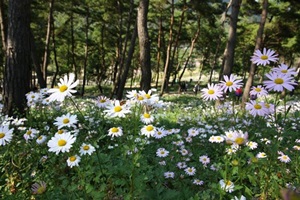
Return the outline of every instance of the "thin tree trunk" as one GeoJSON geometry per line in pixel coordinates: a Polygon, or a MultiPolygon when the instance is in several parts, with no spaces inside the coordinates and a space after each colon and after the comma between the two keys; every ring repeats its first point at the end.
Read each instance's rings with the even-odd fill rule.
{"type": "Polygon", "coordinates": [[[70,21],[71,25],[71,48],[72,64],[75,76],[75,79],[77,79],[78,69],[77,64],[76,66],[75,49],[75,45],[74,30],[74,22],[73,11],[71,11],[70,21]]]}
{"type": "Polygon", "coordinates": [[[3,0],[0,0],[0,27],[1,31],[2,43],[2,48],[5,53],[6,50],[6,24],[3,22],[5,21],[4,16],[4,7],[3,0]]]}
{"type": "Polygon", "coordinates": [[[238,18],[241,2],[241,0],[232,0],[231,8],[230,22],[229,33],[226,47],[224,52],[223,59],[224,60],[223,63],[222,67],[223,69],[222,74],[225,75],[229,75],[231,74],[234,62],[234,54],[236,39],[236,33],[238,18]]]}
{"type": "Polygon", "coordinates": [[[30,90],[31,58],[31,41],[30,18],[30,12],[31,0],[12,0],[8,2],[8,24],[6,58],[6,62],[4,78],[4,104],[2,112],[6,115],[12,116],[13,115],[21,114],[21,115],[25,114],[25,110],[27,101],[25,96],[30,90]]]}
{"type": "Polygon", "coordinates": [[[122,99],[123,95],[123,93],[125,86],[129,71],[135,48],[135,46],[137,35],[137,26],[136,24],[131,38],[131,42],[127,57],[125,63],[124,70],[120,79],[119,88],[118,86],[117,95],[117,99],[120,100],[122,99]]]}
{"type": "MultiPolygon", "coordinates": [[[[31,50],[30,54],[31,52],[31,60],[32,58],[34,68],[37,75],[38,82],[41,88],[46,88],[46,82],[43,76],[42,69],[41,71],[41,66],[36,54],[36,49],[34,39],[34,37],[31,32],[30,36],[31,50]]],[[[34,80],[35,82],[35,79],[34,80]]]]}
{"type": "Polygon", "coordinates": [[[57,75],[58,77],[59,70],[59,66],[57,58],[56,43],[55,37],[55,33],[54,20],[52,22],[52,45],[54,57],[54,60],[56,69],[52,80],[51,87],[52,88],[54,87],[56,80],[57,75]]]}
{"type": "Polygon", "coordinates": [[[147,20],[148,22],[147,16],[148,14],[149,0],[140,0],[138,10],[137,20],[138,34],[139,41],[140,55],[140,63],[142,75],[140,84],[141,90],[143,90],[147,92],[151,89],[151,69],[150,48],[150,43],[148,33],[147,20]]]}
{"type": "Polygon", "coordinates": [[[86,78],[87,70],[88,53],[89,47],[88,41],[89,37],[89,9],[87,6],[86,14],[86,18],[85,35],[85,53],[84,58],[83,75],[83,79],[81,91],[81,96],[84,96],[84,94],[86,82],[87,76],[86,78]]]}
{"type": "Polygon", "coordinates": [[[179,82],[180,82],[183,76],[188,65],[190,59],[192,55],[193,50],[196,42],[200,34],[200,25],[201,27],[200,21],[200,17],[198,20],[198,28],[196,33],[195,34],[193,39],[192,40],[190,49],[189,54],[186,61],[181,74],[179,77],[179,82]]]}
{"type": "MultiPolygon", "coordinates": [[[[255,50],[260,49],[262,48],[263,42],[263,34],[266,21],[267,17],[268,0],[263,0],[262,7],[263,7],[261,15],[261,19],[259,27],[257,33],[255,48],[255,50]]],[[[244,90],[244,92],[242,98],[242,107],[244,107],[246,102],[248,101],[249,94],[251,86],[252,86],[256,69],[256,65],[253,63],[252,62],[250,67],[249,74],[244,90]]]]}
{"type": "Polygon", "coordinates": [[[175,11],[174,4],[174,0],[172,0],[171,3],[171,12],[170,23],[169,38],[169,42],[167,47],[167,51],[165,64],[164,69],[164,75],[162,81],[160,95],[161,97],[164,93],[164,91],[168,91],[168,82],[169,78],[168,75],[170,64],[171,51],[173,40],[173,34],[174,16],[174,9],[175,11]]]}
{"type": "Polygon", "coordinates": [[[161,40],[163,31],[162,22],[162,12],[161,10],[159,21],[159,29],[158,33],[157,48],[157,56],[156,73],[157,74],[155,86],[156,88],[158,87],[159,77],[160,68],[161,52],[161,48],[162,42],[161,40]]]}
{"type": "Polygon", "coordinates": [[[42,71],[44,76],[44,79],[47,85],[47,68],[49,60],[49,50],[51,34],[52,26],[51,26],[53,19],[53,10],[54,0],[50,0],[49,5],[49,13],[47,26],[47,30],[45,42],[45,47],[43,61],[42,71]]]}

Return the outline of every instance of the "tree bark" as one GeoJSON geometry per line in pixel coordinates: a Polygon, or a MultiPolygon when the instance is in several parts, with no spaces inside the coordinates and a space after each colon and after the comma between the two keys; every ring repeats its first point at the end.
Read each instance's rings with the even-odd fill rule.
{"type": "Polygon", "coordinates": [[[164,93],[164,91],[168,91],[168,82],[169,78],[168,75],[170,64],[171,51],[173,40],[173,34],[174,16],[174,0],[172,0],[171,5],[171,11],[170,24],[169,37],[169,41],[168,43],[166,57],[164,69],[164,75],[162,81],[160,95],[161,97],[164,93]]]}
{"type": "Polygon", "coordinates": [[[45,42],[45,46],[43,62],[42,70],[44,79],[47,85],[47,68],[49,60],[49,49],[50,43],[51,33],[53,26],[52,28],[53,14],[53,10],[54,0],[50,0],[49,7],[49,14],[48,19],[47,30],[45,42]]]}
{"type": "Polygon", "coordinates": [[[151,89],[151,70],[150,49],[150,43],[148,34],[147,19],[149,3],[149,0],[140,0],[138,10],[137,22],[138,32],[139,43],[140,53],[140,62],[142,75],[140,84],[141,90],[143,90],[147,92],[151,89]]]}
{"type": "Polygon", "coordinates": [[[136,24],[132,35],[131,42],[128,53],[127,57],[125,61],[124,70],[121,77],[120,76],[120,81],[119,86],[117,92],[117,99],[120,100],[122,99],[123,94],[125,86],[129,71],[135,48],[135,46],[137,35],[137,26],[136,24]]]}
{"type": "MultiPolygon", "coordinates": [[[[263,34],[266,21],[267,17],[268,0],[263,0],[262,7],[261,19],[259,27],[257,33],[255,48],[254,50],[260,49],[262,48],[263,40],[263,34]]],[[[251,63],[249,74],[246,84],[244,88],[244,92],[242,98],[242,107],[244,107],[246,102],[247,102],[249,95],[250,89],[253,83],[255,73],[256,69],[256,65],[253,63],[251,63]]]]}
{"type": "Polygon", "coordinates": [[[86,81],[87,77],[86,79],[87,70],[88,54],[89,46],[88,42],[89,36],[89,9],[87,6],[86,10],[86,14],[85,21],[86,19],[85,34],[85,48],[84,46],[85,51],[84,58],[83,75],[83,79],[81,91],[81,96],[84,96],[84,93],[86,81]]]}
{"type": "Polygon", "coordinates": [[[30,91],[31,58],[31,42],[30,19],[30,12],[31,0],[10,0],[8,3],[8,22],[6,58],[6,62],[4,78],[4,106],[2,112],[7,115],[11,116],[21,114],[21,115],[25,114],[26,103],[27,103],[25,95],[30,91]]]}
{"type": "Polygon", "coordinates": [[[1,31],[2,43],[2,48],[4,53],[6,50],[6,24],[3,22],[5,21],[4,16],[4,9],[3,0],[0,0],[0,27],[1,31]]]}
{"type": "Polygon", "coordinates": [[[222,75],[230,75],[232,72],[232,70],[234,62],[234,53],[236,41],[236,33],[238,18],[241,2],[241,0],[232,0],[231,8],[230,22],[229,33],[226,47],[224,52],[223,59],[223,67],[222,65],[223,70],[222,75]]]}

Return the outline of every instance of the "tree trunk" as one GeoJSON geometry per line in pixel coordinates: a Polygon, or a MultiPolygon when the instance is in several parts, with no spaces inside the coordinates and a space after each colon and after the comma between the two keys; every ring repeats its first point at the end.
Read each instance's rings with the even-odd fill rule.
{"type": "Polygon", "coordinates": [[[84,96],[84,93],[86,81],[87,67],[88,55],[89,43],[88,45],[89,31],[89,8],[86,8],[86,16],[85,20],[86,18],[85,34],[85,53],[84,58],[83,75],[83,79],[81,91],[81,96],[84,96]]]}
{"type": "Polygon", "coordinates": [[[56,43],[55,34],[54,19],[52,22],[52,45],[54,57],[54,60],[56,69],[52,80],[51,87],[52,88],[54,87],[56,80],[57,75],[58,77],[59,70],[59,66],[57,58],[56,43]]]}
{"type": "Polygon", "coordinates": [[[132,58],[134,53],[135,48],[135,44],[137,36],[137,26],[136,24],[132,35],[131,42],[127,57],[125,62],[124,69],[124,70],[121,77],[120,76],[120,81],[119,86],[117,92],[117,99],[120,100],[122,99],[123,94],[125,86],[129,71],[131,63],[132,58]]]}
{"type": "Polygon", "coordinates": [[[171,5],[171,13],[170,24],[169,37],[169,41],[167,49],[165,64],[164,69],[164,75],[162,81],[160,95],[161,96],[163,95],[164,91],[168,91],[168,89],[169,73],[168,75],[170,64],[171,51],[173,40],[173,33],[174,15],[174,0],[172,0],[171,5]]]}
{"type": "Polygon", "coordinates": [[[31,62],[31,42],[30,19],[30,12],[31,0],[10,0],[8,3],[8,26],[7,39],[6,62],[4,78],[4,106],[2,112],[5,114],[10,116],[20,114],[22,115],[25,114],[26,103],[27,103],[25,95],[27,93],[30,91],[30,84],[31,62]]]}
{"type": "MultiPolygon", "coordinates": [[[[255,50],[260,49],[262,48],[263,40],[263,36],[264,28],[267,17],[268,0],[263,0],[262,7],[261,19],[259,27],[257,33],[255,48],[255,50]]],[[[256,69],[256,65],[253,63],[252,62],[250,67],[249,74],[244,90],[244,92],[242,98],[242,106],[244,107],[246,102],[247,102],[249,95],[250,89],[253,83],[255,73],[256,69]]]]}
{"type": "Polygon", "coordinates": [[[50,0],[49,7],[49,14],[48,19],[47,30],[45,42],[45,46],[43,62],[42,70],[44,77],[45,82],[46,80],[46,85],[47,83],[47,68],[49,60],[49,48],[50,44],[51,32],[53,27],[51,26],[53,19],[53,10],[54,0],[50,0]]]}
{"type": "Polygon", "coordinates": [[[155,86],[157,89],[158,85],[159,77],[160,68],[161,52],[162,40],[161,42],[163,30],[162,23],[162,12],[161,10],[159,21],[159,25],[157,44],[157,54],[156,58],[157,56],[156,62],[157,60],[156,71],[157,76],[156,79],[155,86]]]}
{"type": "Polygon", "coordinates": [[[190,49],[189,54],[183,68],[183,70],[180,76],[179,75],[179,80],[178,78],[179,82],[180,82],[183,76],[188,65],[190,59],[192,55],[193,50],[196,42],[200,34],[200,25],[201,27],[200,20],[200,16],[198,19],[198,28],[196,33],[195,34],[193,39],[192,40],[190,49]]]}
{"type": "Polygon", "coordinates": [[[151,70],[150,49],[150,43],[148,34],[147,19],[149,3],[149,0],[140,0],[138,10],[137,22],[138,32],[139,43],[140,53],[140,62],[142,75],[140,84],[141,90],[143,90],[147,92],[151,89],[151,70]]]}
{"type": "Polygon", "coordinates": [[[228,39],[226,47],[224,52],[223,59],[223,67],[222,65],[223,70],[222,74],[225,75],[230,75],[232,72],[232,70],[234,62],[234,54],[236,39],[236,33],[238,18],[241,2],[241,0],[232,0],[231,8],[230,23],[228,39]]]}
{"type": "Polygon", "coordinates": [[[3,22],[5,21],[4,16],[4,7],[3,0],[0,0],[0,27],[1,31],[2,43],[2,48],[4,53],[6,50],[6,32],[4,31],[8,30],[6,28],[6,24],[3,22]]]}

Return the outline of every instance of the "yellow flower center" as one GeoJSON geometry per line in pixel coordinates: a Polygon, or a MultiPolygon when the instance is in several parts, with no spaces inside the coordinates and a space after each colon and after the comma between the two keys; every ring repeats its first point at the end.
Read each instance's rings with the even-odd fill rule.
{"type": "Polygon", "coordinates": [[[239,145],[243,144],[244,142],[244,138],[239,137],[235,139],[235,143],[239,145]]]}
{"type": "Polygon", "coordinates": [[[101,99],[100,102],[101,103],[105,103],[107,101],[105,99],[101,99]]]}
{"type": "Polygon", "coordinates": [[[120,112],[122,109],[122,107],[120,106],[115,106],[114,111],[116,112],[120,112]]]}
{"type": "Polygon", "coordinates": [[[61,147],[66,145],[67,143],[67,141],[62,139],[61,138],[58,142],[58,146],[60,146],[61,147]]]}
{"type": "Polygon", "coordinates": [[[277,78],[273,81],[277,84],[283,84],[284,82],[284,80],[280,78],[277,78]]]}
{"type": "Polygon", "coordinates": [[[227,83],[226,81],[226,86],[228,86],[228,87],[233,85],[233,82],[232,81],[228,81],[227,83]]]}
{"type": "Polygon", "coordinates": [[[110,130],[115,133],[119,131],[119,129],[115,127],[114,127],[110,130]]]}
{"type": "Polygon", "coordinates": [[[152,125],[148,125],[146,128],[147,131],[153,131],[154,127],[152,125]]]}
{"type": "Polygon", "coordinates": [[[69,88],[65,85],[63,85],[59,87],[60,92],[64,92],[69,88]]]}
{"type": "Polygon", "coordinates": [[[38,139],[38,140],[42,140],[43,136],[39,136],[38,139]]]}
{"type": "Polygon", "coordinates": [[[68,159],[72,162],[74,162],[76,160],[76,156],[72,156],[68,159]]]}
{"type": "Polygon", "coordinates": [[[148,113],[144,113],[144,117],[146,118],[150,118],[150,114],[148,113]]]}
{"type": "Polygon", "coordinates": [[[214,95],[215,91],[211,89],[209,91],[208,89],[208,94],[212,95],[213,93],[214,95]]]}
{"type": "Polygon", "coordinates": [[[4,138],[5,137],[5,133],[1,132],[0,135],[0,139],[4,138]]]}
{"type": "Polygon", "coordinates": [[[270,104],[267,104],[266,102],[265,106],[266,108],[270,108],[270,104]]]}
{"type": "Polygon", "coordinates": [[[30,97],[33,99],[36,97],[33,95],[30,97]]]}
{"type": "Polygon", "coordinates": [[[87,145],[86,145],[82,147],[84,148],[83,149],[86,151],[90,149],[91,148],[87,145]]]}
{"type": "Polygon", "coordinates": [[[28,130],[26,133],[27,135],[31,135],[32,131],[28,130]]]}
{"type": "Polygon", "coordinates": [[[161,151],[161,154],[165,154],[165,152],[163,151],[161,151]]]}
{"type": "Polygon", "coordinates": [[[282,73],[287,73],[289,71],[287,70],[281,70],[282,73]]]}
{"type": "Polygon", "coordinates": [[[255,103],[254,108],[258,110],[262,108],[262,106],[258,104],[256,104],[255,103]]]}
{"type": "Polygon", "coordinates": [[[57,133],[59,134],[63,134],[65,132],[62,130],[58,130],[57,133]]]}
{"type": "Polygon", "coordinates": [[[282,160],[288,160],[288,157],[285,155],[283,155],[282,158],[282,160]]]}
{"type": "Polygon", "coordinates": [[[63,124],[67,124],[71,121],[67,118],[63,119],[63,124]]]}
{"type": "Polygon", "coordinates": [[[263,60],[267,60],[268,58],[268,56],[266,55],[262,55],[261,58],[263,60]]]}
{"type": "Polygon", "coordinates": [[[255,88],[256,93],[257,92],[261,92],[261,88],[255,88]]]}
{"type": "Polygon", "coordinates": [[[162,135],[162,132],[159,131],[158,133],[157,131],[157,135],[162,135]]]}
{"type": "Polygon", "coordinates": [[[228,186],[232,185],[232,182],[228,180],[228,181],[225,182],[226,186],[228,186]]]}
{"type": "Polygon", "coordinates": [[[191,168],[188,169],[189,172],[193,172],[193,169],[191,168]]]}
{"type": "Polygon", "coordinates": [[[145,94],[145,97],[148,99],[152,98],[151,97],[151,95],[149,94],[145,94]]]}
{"type": "Polygon", "coordinates": [[[37,193],[36,191],[37,194],[41,194],[45,192],[46,188],[47,187],[41,186],[37,189],[37,193]]]}
{"type": "Polygon", "coordinates": [[[141,96],[138,96],[138,100],[141,101],[145,99],[141,96]]]}

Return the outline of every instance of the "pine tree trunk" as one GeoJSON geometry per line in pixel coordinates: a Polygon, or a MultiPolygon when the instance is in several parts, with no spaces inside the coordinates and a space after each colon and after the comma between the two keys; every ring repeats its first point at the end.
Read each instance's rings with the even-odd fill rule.
{"type": "Polygon", "coordinates": [[[146,92],[151,89],[151,72],[150,51],[150,43],[148,34],[147,19],[149,3],[149,0],[140,0],[138,9],[138,13],[137,20],[139,44],[140,52],[140,62],[142,74],[140,86],[142,90],[146,91],[146,92]]]}
{"type": "MultiPolygon", "coordinates": [[[[263,0],[263,4],[262,2],[263,7],[261,15],[261,19],[258,31],[257,32],[256,42],[255,46],[255,50],[260,49],[261,49],[263,42],[263,34],[266,21],[267,17],[267,14],[268,0],[263,0]]],[[[242,98],[242,106],[244,107],[246,102],[247,102],[249,95],[250,89],[253,83],[255,73],[256,69],[256,66],[253,62],[250,67],[249,74],[244,90],[244,92],[242,98]]]]}
{"type": "Polygon", "coordinates": [[[224,58],[223,65],[223,70],[222,74],[225,75],[229,75],[231,74],[234,62],[234,54],[236,39],[236,33],[238,18],[241,2],[241,0],[232,0],[231,9],[232,7],[230,18],[230,23],[228,39],[226,47],[224,53],[223,60],[224,58]]]}
{"type": "Polygon", "coordinates": [[[30,91],[31,58],[31,51],[30,47],[31,43],[30,20],[30,10],[31,0],[10,0],[8,6],[8,26],[7,39],[6,62],[4,78],[4,102],[3,113],[10,116],[18,114],[24,115],[27,101],[26,100],[25,94],[30,91]]]}

